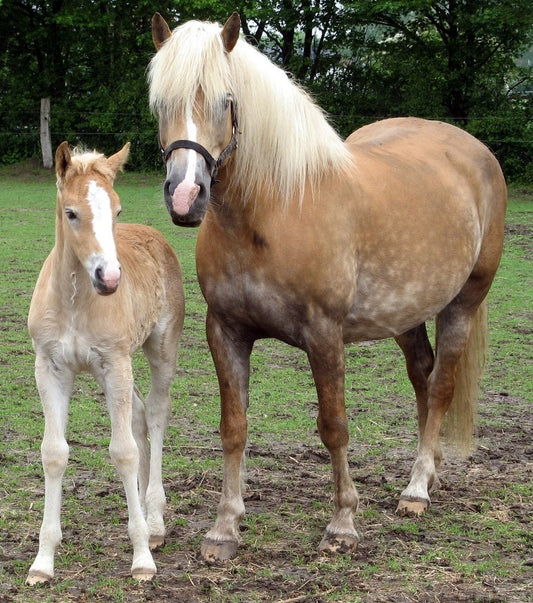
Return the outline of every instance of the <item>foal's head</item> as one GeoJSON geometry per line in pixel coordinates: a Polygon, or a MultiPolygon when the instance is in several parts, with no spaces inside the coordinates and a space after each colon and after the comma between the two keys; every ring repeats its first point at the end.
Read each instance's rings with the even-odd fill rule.
{"type": "Polygon", "coordinates": [[[57,199],[57,219],[59,223],[58,233],[62,233],[64,246],[70,249],[87,271],[96,292],[101,295],[107,295],[115,292],[119,284],[121,276],[121,267],[117,257],[114,236],[114,228],[117,217],[121,211],[120,200],[113,188],[113,183],[117,172],[121,170],[129,154],[129,142],[118,153],[108,158],[98,153],[70,153],[68,142],[63,142],[56,151],[57,199]]]}

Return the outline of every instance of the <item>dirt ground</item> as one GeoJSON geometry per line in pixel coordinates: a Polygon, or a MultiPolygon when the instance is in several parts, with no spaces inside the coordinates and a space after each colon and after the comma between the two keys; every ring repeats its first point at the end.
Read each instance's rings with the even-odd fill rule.
{"type": "MultiPolygon", "coordinates": [[[[60,551],[54,584],[64,584],[60,592],[47,585],[33,590],[6,584],[0,586],[0,601],[74,601],[109,600],[102,578],[124,579],[121,601],[265,601],[317,603],[331,601],[392,602],[431,601],[445,603],[461,601],[533,601],[533,552],[530,532],[532,501],[514,494],[491,499],[490,493],[502,493],[512,483],[514,492],[522,484],[529,489],[533,476],[533,420],[524,411],[526,402],[500,394],[489,394],[486,404],[495,405],[504,402],[507,409],[494,427],[488,419],[480,429],[478,450],[468,460],[448,459],[442,467],[440,488],[434,492],[430,514],[419,520],[400,519],[394,513],[397,496],[405,484],[412,461],[412,451],[400,449],[374,460],[382,468],[378,475],[369,464],[352,459],[352,472],[361,496],[362,513],[358,513],[357,523],[362,539],[357,552],[347,558],[341,567],[315,551],[330,513],[329,460],[323,448],[289,442],[290,454],[281,442],[271,446],[251,445],[249,454],[266,462],[249,472],[246,499],[247,515],[243,523],[243,543],[235,561],[208,566],[198,556],[200,539],[211,523],[219,496],[220,472],[210,471],[187,478],[166,476],[165,487],[180,504],[167,510],[167,542],[155,555],[159,574],[152,584],[136,585],[128,576],[132,552],[125,532],[126,514],[110,507],[107,514],[116,520],[103,523],[101,515],[83,507],[84,498],[98,498],[110,506],[110,494],[123,495],[116,480],[100,492],[91,490],[82,473],[78,472],[75,484],[66,484],[66,496],[73,495],[80,503],[77,517],[64,517],[64,542],[70,543],[68,563],[62,565],[60,551]],[[447,555],[461,555],[473,563],[499,555],[506,544],[477,534],[480,516],[524,529],[519,546],[502,556],[512,569],[508,577],[491,571],[466,574],[457,570],[447,555]],[[264,528],[247,528],[247,523],[263,513],[264,528]],[[302,532],[306,531],[310,546],[302,546],[302,532]],[[76,560],[72,547],[80,547],[80,558],[76,560]],[[449,530],[457,515],[459,528],[449,530]]],[[[38,534],[3,534],[0,561],[8,571],[24,575],[37,547],[38,534]]],[[[213,449],[213,458],[221,453],[213,449]]]]}

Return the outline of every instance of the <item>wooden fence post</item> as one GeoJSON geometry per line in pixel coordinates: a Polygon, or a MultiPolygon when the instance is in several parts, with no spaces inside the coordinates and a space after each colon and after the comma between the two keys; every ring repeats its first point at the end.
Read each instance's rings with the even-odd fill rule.
{"type": "Polygon", "coordinates": [[[43,162],[43,167],[49,169],[53,167],[53,161],[50,128],[50,98],[41,98],[40,125],[40,139],[43,162]]]}

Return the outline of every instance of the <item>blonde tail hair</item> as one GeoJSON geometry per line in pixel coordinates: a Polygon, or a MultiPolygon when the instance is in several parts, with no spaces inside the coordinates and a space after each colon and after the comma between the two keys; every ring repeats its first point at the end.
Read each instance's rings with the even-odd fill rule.
{"type": "Polygon", "coordinates": [[[482,375],[485,363],[488,338],[488,316],[486,299],[485,298],[478,308],[474,316],[466,346],[457,364],[456,380],[453,400],[446,414],[444,426],[444,433],[447,444],[451,445],[460,455],[466,456],[471,452],[473,445],[473,437],[477,415],[477,407],[480,390],[480,379],[482,375]]]}

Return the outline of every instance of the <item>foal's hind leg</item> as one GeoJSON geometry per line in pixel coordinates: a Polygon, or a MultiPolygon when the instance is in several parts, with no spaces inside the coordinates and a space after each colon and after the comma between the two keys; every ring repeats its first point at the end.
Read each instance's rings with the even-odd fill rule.
{"type": "Polygon", "coordinates": [[[138,485],[141,503],[144,513],[145,511],[145,495],[148,484],[149,476],[149,444],[147,435],[148,433],[146,421],[144,403],[141,394],[134,384],[132,399],[132,432],[138,448],[139,458],[138,485]]]}
{"type": "Polygon", "coordinates": [[[141,492],[141,497],[145,505],[146,515],[150,537],[150,548],[155,548],[164,544],[165,533],[164,516],[166,501],[162,478],[162,457],[163,441],[171,410],[170,389],[175,376],[178,341],[181,331],[181,324],[179,318],[176,314],[171,322],[164,320],[154,330],[143,346],[143,350],[149,362],[151,373],[151,388],[145,402],[145,416],[150,442],[150,455],[148,480],[141,492]]]}
{"type": "Polygon", "coordinates": [[[133,547],[132,576],[139,581],[149,580],[153,578],[156,573],[156,567],[149,549],[149,533],[147,524],[142,511],[138,487],[139,451],[132,430],[132,416],[133,382],[130,357],[126,355],[122,357],[109,359],[102,364],[103,369],[102,374],[98,375],[106,396],[111,420],[112,429],[109,450],[112,461],[122,479],[127,499],[129,519],[128,524],[128,531],[133,547]]]}
{"type": "Polygon", "coordinates": [[[477,304],[465,294],[471,288],[467,284],[459,296],[453,301],[439,314],[437,322],[437,353],[434,367],[428,379],[427,410],[427,417],[420,436],[417,458],[412,469],[410,483],[401,495],[397,510],[400,515],[418,515],[426,510],[430,503],[429,490],[436,479],[436,466],[440,460],[440,432],[443,418],[451,403],[454,393],[457,364],[466,347],[473,319],[483,295],[478,296],[477,304]]]}

